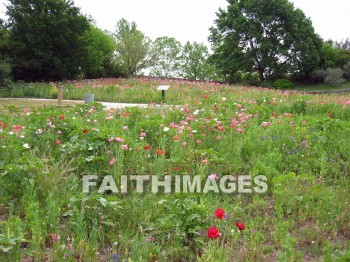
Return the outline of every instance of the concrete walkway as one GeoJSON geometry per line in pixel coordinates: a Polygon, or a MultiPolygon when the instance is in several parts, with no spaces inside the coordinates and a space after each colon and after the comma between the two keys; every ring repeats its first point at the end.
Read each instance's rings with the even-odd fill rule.
{"type": "MultiPolygon", "coordinates": [[[[120,109],[128,107],[137,107],[141,108],[154,107],[160,107],[163,105],[155,105],[155,106],[148,104],[127,103],[118,103],[106,102],[102,102],[96,101],[104,106],[106,110],[111,109],[120,109]]],[[[22,100],[41,101],[46,101],[57,102],[57,99],[50,99],[30,98],[0,98],[0,99],[9,100],[22,100]]],[[[83,100],[63,100],[63,102],[81,103],[85,103],[84,102],[83,100]]]]}

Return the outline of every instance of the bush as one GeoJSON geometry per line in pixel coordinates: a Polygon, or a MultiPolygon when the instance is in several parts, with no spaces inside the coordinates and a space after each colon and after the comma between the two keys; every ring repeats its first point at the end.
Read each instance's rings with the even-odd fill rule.
{"type": "Polygon", "coordinates": [[[344,72],[339,68],[327,68],[326,72],[325,83],[332,86],[340,86],[346,80],[343,78],[344,72]]]}
{"type": "Polygon", "coordinates": [[[316,70],[311,73],[311,77],[314,83],[324,83],[325,81],[326,74],[326,70],[320,69],[318,70],[316,70]]]}
{"type": "Polygon", "coordinates": [[[287,79],[279,79],[275,81],[274,80],[273,86],[274,88],[284,90],[292,89],[293,87],[293,85],[291,81],[287,79]]]}
{"type": "Polygon", "coordinates": [[[243,73],[242,76],[242,84],[247,85],[253,86],[257,86],[260,85],[260,79],[258,74],[256,73],[243,73]]]}

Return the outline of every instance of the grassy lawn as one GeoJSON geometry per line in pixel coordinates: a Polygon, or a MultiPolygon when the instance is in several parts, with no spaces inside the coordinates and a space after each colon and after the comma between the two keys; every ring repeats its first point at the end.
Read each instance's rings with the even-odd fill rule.
{"type": "MultiPolygon", "coordinates": [[[[55,106],[57,105],[57,101],[53,100],[53,101],[46,100],[48,101],[33,100],[25,99],[4,99],[0,98],[0,109],[3,109],[4,107],[11,106],[19,108],[28,107],[39,107],[43,108],[51,106],[55,106]]],[[[64,107],[65,106],[69,106],[74,105],[79,103],[76,102],[63,102],[64,107]]]]}
{"type": "Polygon", "coordinates": [[[350,89],[350,82],[347,82],[340,86],[330,86],[326,84],[308,85],[297,85],[293,88],[294,90],[303,91],[333,91],[346,89],[350,89]]]}

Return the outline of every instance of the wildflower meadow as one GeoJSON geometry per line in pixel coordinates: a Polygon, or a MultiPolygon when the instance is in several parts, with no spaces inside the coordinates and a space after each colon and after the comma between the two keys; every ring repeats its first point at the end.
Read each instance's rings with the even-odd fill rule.
{"type": "Polygon", "coordinates": [[[11,87],[12,97],[57,98],[57,86],[63,86],[64,99],[81,99],[86,92],[93,92],[97,101],[148,103],[148,108],[105,109],[98,103],[61,107],[24,107],[4,106],[0,112],[0,261],[277,261],[350,261],[350,98],[345,95],[313,95],[272,90],[266,88],[237,86],[210,82],[196,82],[139,78],[135,79],[107,79],[59,83],[19,85],[11,87]],[[163,102],[157,86],[162,84],[171,85],[163,102]]]}

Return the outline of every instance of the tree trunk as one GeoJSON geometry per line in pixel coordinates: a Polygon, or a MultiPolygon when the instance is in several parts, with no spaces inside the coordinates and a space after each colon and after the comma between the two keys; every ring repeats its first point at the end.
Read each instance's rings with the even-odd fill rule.
{"type": "Polygon", "coordinates": [[[265,80],[264,75],[264,69],[262,68],[258,68],[259,76],[261,82],[263,82],[265,80]]]}

